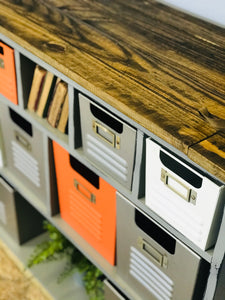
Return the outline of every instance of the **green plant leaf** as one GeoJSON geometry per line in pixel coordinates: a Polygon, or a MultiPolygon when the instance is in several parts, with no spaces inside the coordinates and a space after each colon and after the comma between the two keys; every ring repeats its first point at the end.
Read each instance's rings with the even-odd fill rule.
{"type": "Polygon", "coordinates": [[[43,227],[48,233],[47,240],[37,245],[31,254],[28,260],[27,265],[29,268],[33,266],[41,263],[45,263],[51,261],[65,259],[65,267],[62,273],[59,274],[57,282],[62,282],[66,277],[70,276],[76,272],[83,274],[84,288],[85,286],[86,291],[89,296],[90,300],[104,300],[103,283],[101,279],[103,273],[97,268],[68,240],[62,235],[62,233],[49,222],[44,220],[43,227]]]}

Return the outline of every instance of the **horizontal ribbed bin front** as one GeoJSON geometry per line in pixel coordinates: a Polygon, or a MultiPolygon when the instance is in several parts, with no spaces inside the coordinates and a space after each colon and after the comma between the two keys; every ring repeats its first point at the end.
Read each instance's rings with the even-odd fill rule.
{"type": "Polygon", "coordinates": [[[0,121],[3,140],[3,148],[5,155],[4,166],[12,175],[17,177],[19,182],[31,191],[42,203],[46,205],[49,197],[47,186],[47,179],[46,168],[48,168],[48,158],[47,156],[48,150],[44,149],[45,145],[45,137],[42,132],[33,125],[18,113],[12,109],[2,104],[0,107],[0,121]]]}
{"type": "Polygon", "coordinates": [[[95,249],[111,264],[114,265],[115,261],[116,224],[116,190],[109,184],[73,157],[63,148],[55,142],[53,142],[53,148],[56,172],[59,201],[61,217],[95,249]]]}
{"type": "Polygon", "coordinates": [[[189,300],[193,299],[198,300],[202,298],[208,274],[209,264],[169,233],[156,223],[147,215],[136,207],[122,195],[118,193],[117,196],[117,272],[126,282],[142,299],[151,300],[189,300]]]}
{"type": "Polygon", "coordinates": [[[86,156],[99,167],[122,185],[131,190],[132,186],[133,171],[136,146],[136,129],[132,128],[129,124],[127,124],[105,109],[83,95],[79,94],[79,100],[81,123],[82,143],[83,149],[86,156]]]}

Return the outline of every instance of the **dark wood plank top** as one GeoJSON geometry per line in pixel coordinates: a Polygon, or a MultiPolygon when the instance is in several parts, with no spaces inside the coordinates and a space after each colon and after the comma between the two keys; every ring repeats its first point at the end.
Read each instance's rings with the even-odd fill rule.
{"type": "Polygon", "coordinates": [[[204,162],[204,166],[209,172],[213,174],[219,179],[224,172],[225,168],[225,133],[218,133],[202,141],[197,144],[190,147],[189,152],[189,157],[198,164],[202,164],[203,160],[204,162]]]}
{"type": "MultiPolygon", "coordinates": [[[[215,163],[210,150],[202,154],[202,142],[222,130],[209,120],[198,113],[205,107],[216,119],[225,119],[225,29],[184,14],[153,0],[133,0],[129,1],[117,0],[112,1],[106,0],[66,0],[62,1],[56,0],[0,0],[0,31],[4,34],[90,91],[136,122],[186,154],[203,167],[225,182],[225,169],[223,158],[219,168],[215,171],[210,165],[215,163]]],[[[218,135],[217,145],[220,150],[224,147],[224,139],[218,135]]]]}

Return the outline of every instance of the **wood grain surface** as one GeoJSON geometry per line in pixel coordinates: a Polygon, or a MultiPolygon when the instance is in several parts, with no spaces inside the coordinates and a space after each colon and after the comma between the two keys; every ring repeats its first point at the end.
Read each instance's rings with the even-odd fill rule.
{"type": "Polygon", "coordinates": [[[225,179],[224,177],[225,163],[225,133],[218,133],[189,148],[188,156],[194,161],[198,164],[200,164],[201,165],[203,161],[204,163],[204,168],[219,179],[223,181],[224,183],[225,179]]]}
{"type": "MultiPolygon", "coordinates": [[[[188,155],[193,152],[188,149],[218,132],[216,128],[198,113],[204,106],[211,114],[220,119],[225,119],[225,29],[187,15],[152,0],[111,1],[107,0],[63,0],[0,0],[0,31],[31,52],[50,64],[64,74],[132,119],[136,122],[188,155]]],[[[203,166],[208,154],[201,156],[203,160],[198,162],[203,166]]],[[[225,181],[224,168],[221,168],[220,175],[225,181]]],[[[218,139],[217,143],[225,141],[218,139]]]]}

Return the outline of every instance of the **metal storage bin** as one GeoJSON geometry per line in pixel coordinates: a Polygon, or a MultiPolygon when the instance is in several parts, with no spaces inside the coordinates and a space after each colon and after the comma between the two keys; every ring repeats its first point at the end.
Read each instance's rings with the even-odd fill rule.
{"type": "Polygon", "coordinates": [[[0,225],[19,245],[25,242],[43,232],[43,218],[41,214],[37,211],[17,192],[0,176],[0,225]]]}
{"type": "Polygon", "coordinates": [[[14,49],[13,49],[2,42],[0,40],[0,83],[1,81],[0,88],[0,93],[4,96],[9,100],[15,104],[18,104],[17,95],[17,91],[16,74],[14,56],[14,49]]]}
{"type": "Polygon", "coordinates": [[[21,183],[32,191],[42,202],[46,204],[48,197],[46,168],[49,168],[45,161],[48,161],[47,153],[48,149],[43,149],[45,145],[47,147],[47,142],[44,144],[44,134],[36,128],[29,122],[12,109],[4,105],[0,105],[0,111],[1,115],[0,118],[3,141],[4,155],[5,159],[4,164],[8,171],[18,178],[21,183]]]}
{"type": "Polygon", "coordinates": [[[109,112],[86,97],[80,94],[79,99],[81,122],[81,126],[83,149],[86,156],[104,171],[123,185],[129,189],[131,189],[134,164],[134,160],[136,145],[136,130],[109,112]]]}
{"type": "Polygon", "coordinates": [[[117,196],[117,267],[118,273],[134,290],[139,295],[141,299],[180,300],[202,299],[203,294],[208,275],[209,268],[209,264],[187,247],[157,224],[153,220],[118,193],[117,196]]]}
{"type": "Polygon", "coordinates": [[[202,249],[205,250],[214,245],[217,237],[223,210],[224,202],[224,191],[219,183],[214,182],[182,161],[182,160],[176,157],[148,138],[146,144],[146,204],[155,212],[185,236],[192,241],[202,249]]]}
{"type": "Polygon", "coordinates": [[[68,152],[55,142],[53,142],[53,148],[57,181],[58,194],[61,217],[111,264],[115,264],[116,220],[116,190],[105,181],[68,153],[68,152]]]}
{"type": "Polygon", "coordinates": [[[109,280],[105,279],[103,282],[104,286],[104,300],[128,300],[128,298],[123,295],[109,280]]]}

